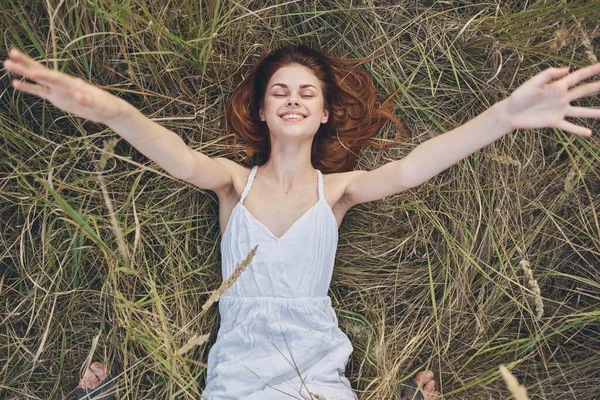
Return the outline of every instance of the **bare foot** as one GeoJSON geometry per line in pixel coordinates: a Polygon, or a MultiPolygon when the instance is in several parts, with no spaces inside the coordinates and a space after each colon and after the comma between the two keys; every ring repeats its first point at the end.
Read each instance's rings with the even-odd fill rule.
{"type": "MultiPolygon", "coordinates": [[[[420,372],[416,374],[414,379],[417,384],[421,389],[420,390],[424,399],[429,399],[433,400],[438,399],[438,393],[436,389],[436,384],[433,378],[434,376],[433,372],[428,370],[420,372]]],[[[412,389],[405,386],[401,384],[400,387],[402,389],[406,389],[406,392],[411,394],[407,396],[405,394],[400,400],[411,400],[411,398],[418,399],[419,393],[412,393],[412,389]]]]}
{"type": "Polygon", "coordinates": [[[77,388],[88,390],[93,390],[99,387],[104,381],[108,375],[107,367],[103,364],[99,362],[92,362],[89,367],[85,372],[83,376],[80,380],[77,388]]]}

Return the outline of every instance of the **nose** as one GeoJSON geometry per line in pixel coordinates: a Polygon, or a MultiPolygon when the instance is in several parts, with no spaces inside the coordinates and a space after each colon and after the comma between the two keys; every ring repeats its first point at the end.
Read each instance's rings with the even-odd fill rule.
{"type": "Polygon", "coordinates": [[[292,105],[299,106],[299,104],[297,94],[291,93],[289,97],[287,103],[286,101],[286,106],[290,106],[292,105]]]}

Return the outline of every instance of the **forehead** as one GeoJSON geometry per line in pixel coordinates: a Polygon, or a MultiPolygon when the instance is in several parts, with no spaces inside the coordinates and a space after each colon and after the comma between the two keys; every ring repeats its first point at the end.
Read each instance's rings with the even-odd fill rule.
{"type": "Polygon", "coordinates": [[[321,87],[321,82],[313,73],[309,68],[298,64],[294,64],[285,66],[277,70],[271,77],[268,84],[268,89],[272,88],[275,84],[279,83],[287,85],[288,87],[297,88],[302,85],[309,84],[319,88],[321,87]]]}

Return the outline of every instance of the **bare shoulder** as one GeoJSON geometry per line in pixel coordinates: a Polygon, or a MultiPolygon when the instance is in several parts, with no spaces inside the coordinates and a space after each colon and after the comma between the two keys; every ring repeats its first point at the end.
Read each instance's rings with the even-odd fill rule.
{"type": "Polygon", "coordinates": [[[215,157],[214,160],[232,172],[232,174],[238,173],[244,173],[246,170],[246,175],[250,169],[251,168],[246,167],[243,165],[232,160],[222,157],[215,157]]]}
{"type": "Polygon", "coordinates": [[[325,189],[325,195],[334,212],[334,214],[343,216],[354,204],[352,204],[352,199],[347,196],[347,189],[351,182],[352,182],[359,176],[367,172],[365,171],[349,171],[339,173],[323,174],[324,185],[325,189]]]}
{"type": "Polygon", "coordinates": [[[359,185],[368,186],[365,182],[368,178],[369,171],[359,170],[345,172],[328,174],[324,176],[325,195],[332,209],[333,213],[336,218],[339,227],[345,215],[352,208],[361,202],[357,200],[361,197],[352,194],[356,192],[351,189],[357,186],[357,181],[359,185]]]}
{"type": "Polygon", "coordinates": [[[359,204],[380,200],[388,196],[394,195],[409,189],[413,186],[410,178],[412,174],[409,167],[404,167],[403,159],[387,163],[371,171],[361,170],[350,171],[342,174],[338,179],[341,193],[339,203],[348,209],[359,204]]]}
{"type": "Polygon", "coordinates": [[[229,159],[221,157],[215,157],[214,160],[229,171],[232,183],[228,187],[216,192],[221,202],[229,199],[235,202],[239,201],[242,192],[251,169],[250,168],[229,159]]]}

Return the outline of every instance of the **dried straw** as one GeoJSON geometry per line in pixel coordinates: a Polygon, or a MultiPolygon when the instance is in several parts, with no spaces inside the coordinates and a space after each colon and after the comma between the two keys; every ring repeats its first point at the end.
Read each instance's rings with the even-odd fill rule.
{"type": "MultiPolygon", "coordinates": [[[[123,233],[118,223],[110,197],[106,188],[106,183],[102,174],[100,173],[98,177],[103,195],[108,211],[113,231],[115,233],[119,250],[126,264],[129,264],[129,256],[125,242],[123,238],[123,233]]],[[[113,138],[107,141],[104,141],[103,148],[103,152],[100,158],[99,165],[100,172],[104,169],[108,160],[114,153],[114,148],[119,139],[117,138],[113,138]]]]}

